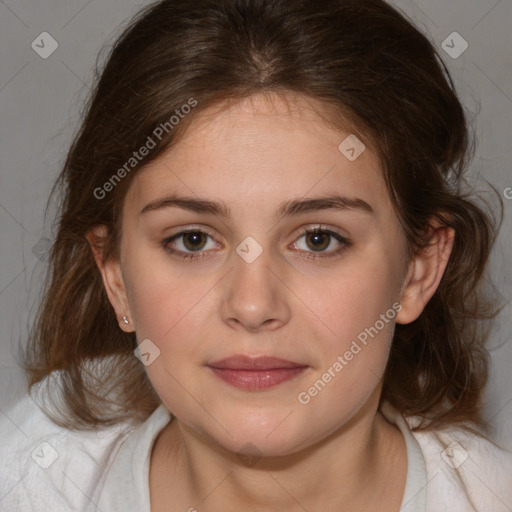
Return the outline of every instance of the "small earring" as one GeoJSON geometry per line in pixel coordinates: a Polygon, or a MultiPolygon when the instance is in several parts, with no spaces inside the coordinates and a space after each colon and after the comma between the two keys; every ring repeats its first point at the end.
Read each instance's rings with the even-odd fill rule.
{"type": "Polygon", "coordinates": [[[129,322],[126,316],[124,316],[123,315],[122,320],[124,324],[128,324],[129,322]]]}

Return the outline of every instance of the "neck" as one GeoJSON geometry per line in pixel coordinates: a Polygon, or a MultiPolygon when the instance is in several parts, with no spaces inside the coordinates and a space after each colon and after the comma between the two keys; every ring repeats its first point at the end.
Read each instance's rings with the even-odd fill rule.
{"type": "Polygon", "coordinates": [[[377,411],[376,400],[366,403],[350,421],[318,443],[293,454],[279,457],[247,457],[239,456],[202,437],[174,418],[157,439],[152,455],[150,475],[152,502],[154,497],[174,493],[161,502],[173,503],[172,509],[192,510],[210,511],[221,510],[265,510],[270,512],[286,510],[317,510],[320,504],[325,511],[398,510],[404,492],[406,469],[405,444],[402,434],[377,411]]]}

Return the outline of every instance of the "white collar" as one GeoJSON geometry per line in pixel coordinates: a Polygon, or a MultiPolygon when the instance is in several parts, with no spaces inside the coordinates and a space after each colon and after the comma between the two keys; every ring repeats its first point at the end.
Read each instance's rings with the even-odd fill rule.
{"type": "Polygon", "coordinates": [[[103,512],[113,512],[121,510],[125,512],[150,512],[149,477],[149,468],[151,452],[155,441],[159,433],[170,422],[170,413],[162,403],[146,421],[137,427],[125,440],[121,445],[110,467],[97,503],[99,509],[103,512]]]}
{"type": "Polygon", "coordinates": [[[426,512],[427,474],[425,460],[420,445],[411,432],[409,424],[393,406],[388,402],[384,401],[381,406],[381,411],[385,418],[398,427],[404,437],[406,443],[408,467],[407,472],[406,486],[402,502],[400,508],[400,512],[426,512]]]}

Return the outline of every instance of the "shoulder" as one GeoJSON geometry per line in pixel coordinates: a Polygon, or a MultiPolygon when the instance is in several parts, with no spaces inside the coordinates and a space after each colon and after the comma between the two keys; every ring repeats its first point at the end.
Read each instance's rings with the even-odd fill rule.
{"type": "Polygon", "coordinates": [[[95,510],[95,498],[100,489],[111,461],[123,441],[133,429],[133,425],[123,424],[103,430],[90,432],[68,430],[60,427],[51,421],[44,413],[33,398],[27,394],[15,404],[0,415],[0,437],[2,441],[0,448],[0,495],[2,511],[46,511],[95,510]]]}
{"type": "MultiPolygon", "coordinates": [[[[512,508],[512,452],[500,447],[489,440],[460,428],[453,428],[434,431],[411,432],[421,448],[424,457],[427,474],[427,496],[428,510],[445,510],[447,505],[455,506],[449,510],[457,510],[457,500],[465,500],[476,512],[510,512],[512,508]]],[[[411,428],[415,423],[413,418],[405,418],[411,428]]]]}

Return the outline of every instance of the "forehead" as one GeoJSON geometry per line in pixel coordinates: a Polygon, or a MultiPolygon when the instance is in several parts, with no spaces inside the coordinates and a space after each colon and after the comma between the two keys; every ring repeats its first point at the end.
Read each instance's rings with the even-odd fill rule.
{"type": "Polygon", "coordinates": [[[357,197],[374,204],[377,210],[390,207],[378,157],[369,140],[351,133],[348,121],[343,129],[330,126],[318,111],[325,107],[311,99],[292,95],[276,95],[260,94],[232,104],[213,107],[196,114],[183,137],[173,146],[137,173],[129,189],[126,204],[130,207],[139,207],[168,193],[177,193],[183,195],[217,198],[239,210],[256,207],[258,212],[282,202],[284,198],[327,195],[335,192],[348,197],[357,197]],[[356,152],[357,159],[347,158],[356,152]]]}

